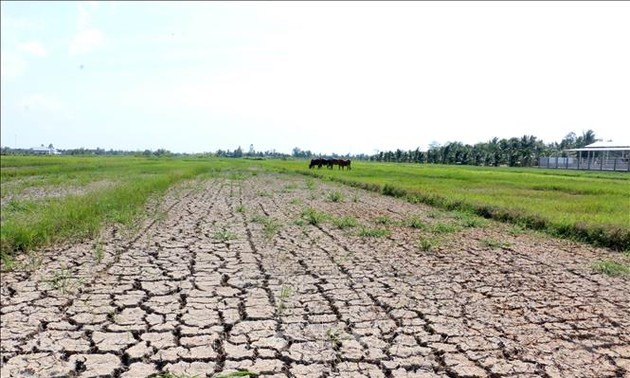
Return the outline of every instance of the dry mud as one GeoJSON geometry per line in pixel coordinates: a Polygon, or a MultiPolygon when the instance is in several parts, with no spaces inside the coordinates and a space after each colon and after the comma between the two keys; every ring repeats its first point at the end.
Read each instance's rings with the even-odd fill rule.
{"type": "Polygon", "coordinates": [[[1,377],[142,377],[166,371],[200,377],[246,369],[267,377],[622,377],[630,373],[630,283],[628,279],[607,277],[592,271],[591,264],[599,258],[621,258],[611,251],[531,234],[511,235],[508,226],[491,222],[487,228],[460,228],[457,232],[441,236],[440,245],[427,252],[417,247],[418,238],[430,236],[428,231],[399,224],[413,215],[429,224],[457,221],[428,207],[341,186],[298,177],[262,173],[242,180],[216,179],[197,183],[196,187],[172,192],[164,201],[164,213],[141,226],[131,238],[113,230],[99,244],[92,241],[44,251],[37,257],[26,258],[22,270],[2,274],[1,296],[1,377]],[[360,237],[356,228],[340,229],[329,221],[313,225],[298,220],[307,206],[335,216],[355,216],[362,225],[376,227],[375,220],[391,219],[389,237],[360,237]],[[343,200],[332,202],[329,192],[343,192],[343,200]],[[491,239],[506,243],[494,248],[482,241],[491,239]],[[277,232],[260,222],[274,218],[277,232]]]}

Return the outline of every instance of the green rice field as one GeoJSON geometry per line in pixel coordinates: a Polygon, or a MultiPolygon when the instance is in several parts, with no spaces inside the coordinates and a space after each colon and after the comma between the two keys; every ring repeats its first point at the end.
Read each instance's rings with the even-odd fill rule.
{"type": "Polygon", "coordinates": [[[107,224],[114,223],[132,226],[141,218],[152,215],[143,213],[147,200],[160,198],[170,186],[189,180],[210,177],[240,178],[266,171],[309,175],[391,195],[413,202],[422,202],[441,208],[465,211],[553,234],[619,250],[630,250],[630,173],[617,173],[483,167],[354,162],[351,170],[308,169],[308,160],[265,160],[165,157],[80,156],[2,156],[1,163],[2,216],[1,221],[1,253],[3,264],[9,265],[16,254],[64,241],[93,237],[107,224]]]}

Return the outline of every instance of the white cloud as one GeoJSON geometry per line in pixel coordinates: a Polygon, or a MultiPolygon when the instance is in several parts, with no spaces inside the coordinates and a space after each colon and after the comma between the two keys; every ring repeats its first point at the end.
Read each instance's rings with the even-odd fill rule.
{"type": "Polygon", "coordinates": [[[104,35],[101,30],[91,26],[91,15],[87,8],[96,9],[97,3],[91,3],[80,3],[78,7],[77,27],[78,31],[70,45],[69,51],[71,55],[76,55],[85,54],[91,52],[103,44],[105,40],[104,35]]]}
{"type": "Polygon", "coordinates": [[[6,52],[2,51],[1,54],[1,79],[14,79],[20,76],[24,71],[26,67],[26,63],[19,55],[12,52],[6,52]]]}
{"type": "Polygon", "coordinates": [[[103,33],[99,30],[94,28],[81,31],[76,35],[71,43],[70,48],[70,55],[78,55],[88,53],[94,50],[98,47],[103,44],[104,40],[103,33]]]}
{"type": "Polygon", "coordinates": [[[18,50],[27,54],[38,57],[44,57],[48,54],[46,50],[40,43],[36,41],[31,41],[33,42],[18,43],[17,48],[18,50]]]}

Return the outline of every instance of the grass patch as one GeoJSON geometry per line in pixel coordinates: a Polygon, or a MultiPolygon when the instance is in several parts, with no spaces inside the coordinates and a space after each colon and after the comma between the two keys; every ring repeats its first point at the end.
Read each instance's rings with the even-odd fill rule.
{"type": "Polygon", "coordinates": [[[244,205],[240,204],[235,208],[235,209],[236,212],[241,213],[245,213],[246,211],[246,207],[244,205]]]}
{"type": "Polygon", "coordinates": [[[357,227],[359,224],[358,220],[354,217],[350,216],[344,216],[342,217],[336,217],[332,218],[332,221],[335,226],[340,229],[344,229],[348,228],[357,227]]]}
{"type": "Polygon", "coordinates": [[[344,194],[338,191],[332,191],[334,192],[329,192],[327,195],[327,199],[332,202],[343,202],[344,198],[344,194]]]}
{"type": "Polygon", "coordinates": [[[431,230],[435,233],[439,234],[443,234],[454,233],[459,231],[459,227],[455,224],[442,222],[439,222],[432,225],[431,230]]]}
{"type": "Polygon", "coordinates": [[[222,227],[218,230],[216,230],[213,236],[213,239],[218,240],[223,242],[237,239],[237,235],[225,227],[222,227]]]}
{"type": "Polygon", "coordinates": [[[417,247],[422,251],[427,252],[432,250],[439,246],[440,242],[440,240],[436,238],[422,238],[418,240],[417,247]]]}
{"type": "Polygon", "coordinates": [[[330,219],[329,215],[312,208],[307,208],[302,211],[301,217],[309,224],[316,226],[330,219]]]}
{"type": "Polygon", "coordinates": [[[491,248],[509,248],[513,245],[511,243],[502,241],[492,238],[486,238],[480,240],[480,244],[484,247],[491,248]]]}
{"type": "Polygon", "coordinates": [[[625,264],[616,262],[612,260],[605,259],[597,261],[592,264],[592,269],[596,272],[604,274],[613,277],[626,276],[630,276],[630,266],[625,264]]]}
{"type": "Polygon", "coordinates": [[[383,228],[375,228],[365,227],[365,226],[360,228],[359,232],[359,236],[363,237],[374,238],[380,238],[389,236],[391,234],[390,230],[383,228]]]}
{"type": "Polygon", "coordinates": [[[82,281],[73,278],[70,273],[66,268],[54,273],[52,276],[44,281],[49,285],[51,289],[56,290],[63,294],[75,291],[81,284],[82,286],[82,281]]]}
{"type": "Polygon", "coordinates": [[[419,218],[414,216],[409,218],[405,221],[405,224],[409,227],[415,229],[425,229],[427,226],[427,224],[419,218]]]}
{"type": "Polygon", "coordinates": [[[270,240],[276,235],[279,230],[281,226],[280,222],[273,218],[265,216],[260,215],[256,215],[253,219],[254,223],[255,222],[263,225],[263,232],[265,239],[270,240]]]}
{"type": "Polygon", "coordinates": [[[380,216],[375,218],[374,221],[377,224],[386,225],[390,225],[394,222],[393,221],[389,216],[383,215],[385,216],[380,216]]]}

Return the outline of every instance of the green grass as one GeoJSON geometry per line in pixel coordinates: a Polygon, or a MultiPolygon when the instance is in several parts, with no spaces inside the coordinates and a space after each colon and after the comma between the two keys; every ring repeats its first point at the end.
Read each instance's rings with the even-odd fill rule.
{"type": "Polygon", "coordinates": [[[348,228],[357,227],[359,224],[358,220],[354,217],[350,216],[344,216],[340,217],[334,217],[332,220],[333,224],[340,229],[344,229],[348,228]]]}
{"type": "Polygon", "coordinates": [[[301,161],[291,161],[281,162],[269,161],[267,166],[276,168],[281,165],[283,169],[342,183],[419,203],[423,203],[443,209],[465,211],[487,218],[521,225],[528,229],[541,230],[555,236],[581,241],[622,251],[630,248],[630,174],[623,172],[611,172],[552,170],[533,168],[454,166],[427,164],[397,164],[391,163],[353,162],[353,171],[308,170],[308,165],[301,161]]]}
{"type": "Polygon", "coordinates": [[[172,185],[197,177],[218,176],[236,171],[246,172],[247,167],[243,162],[189,158],[101,157],[92,156],[78,157],[56,156],[37,157],[27,156],[3,156],[1,160],[1,180],[3,200],[9,194],[14,197],[2,210],[2,222],[0,232],[0,255],[3,269],[10,269],[17,254],[60,242],[96,237],[105,225],[117,223],[128,227],[139,223],[139,218],[145,216],[145,206],[150,198],[159,199],[172,185]],[[62,189],[67,190],[68,195],[48,196],[41,198],[21,198],[28,188],[40,188],[43,192],[62,189]],[[92,185],[101,181],[108,185],[92,185]]]}
{"type": "Polygon", "coordinates": [[[425,229],[427,226],[427,224],[419,218],[415,216],[412,216],[405,221],[405,223],[408,227],[416,229],[425,229]]]}
{"type": "Polygon", "coordinates": [[[265,239],[270,240],[277,234],[281,226],[278,220],[274,219],[274,218],[262,215],[255,215],[252,220],[255,222],[263,225],[263,232],[265,239]]]}
{"type": "Polygon", "coordinates": [[[380,238],[389,236],[391,234],[390,230],[383,228],[372,228],[363,226],[359,230],[359,236],[363,237],[374,238],[380,238]]]}
{"type": "Polygon", "coordinates": [[[436,238],[422,238],[418,240],[417,247],[422,251],[428,252],[439,246],[440,242],[440,240],[436,238]]]}
{"type": "Polygon", "coordinates": [[[606,260],[600,260],[592,264],[592,269],[599,273],[614,277],[623,276],[630,276],[630,268],[627,264],[621,263],[616,262],[612,260],[604,259],[606,260]]]}
{"type": "Polygon", "coordinates": [[[488,238],[480,240],[480,244],[485,247],[494,249],[495,248],[509,248],[513,245],[511,243],[502,241],[492,238],[488,238]]]}
{"type": "Polygon", "coordinates": [[[443,234],[454,233],[458,231],[459,231],[459,227],[457,225],[450,223],[443,222],[439,222],[434,224],[430,228],[432,232],[439,234],[443,234]]]}
{"type": "Polygon", "coordinates": [[[322,223],[331,219],[331,217],[327,214],[319,211],[313,208],[307,208],[302,211],[301,217],[309,224],[312,225],[318,225],[322,223]]]}
{"type": "Polygon", "coordinates": [[[344,194],[338,191],[332,191],[327,194],[327,199],[332,202],[343,202],[344,198],[344,194]]]}
{"type": "Polygon", "coordinates": [[[377,224],[385,225],[389,225],[393,223],[393,221],[389,216],[383,215],[385,216],[379,216],[374,219],[374,222],[377,224]]]}

